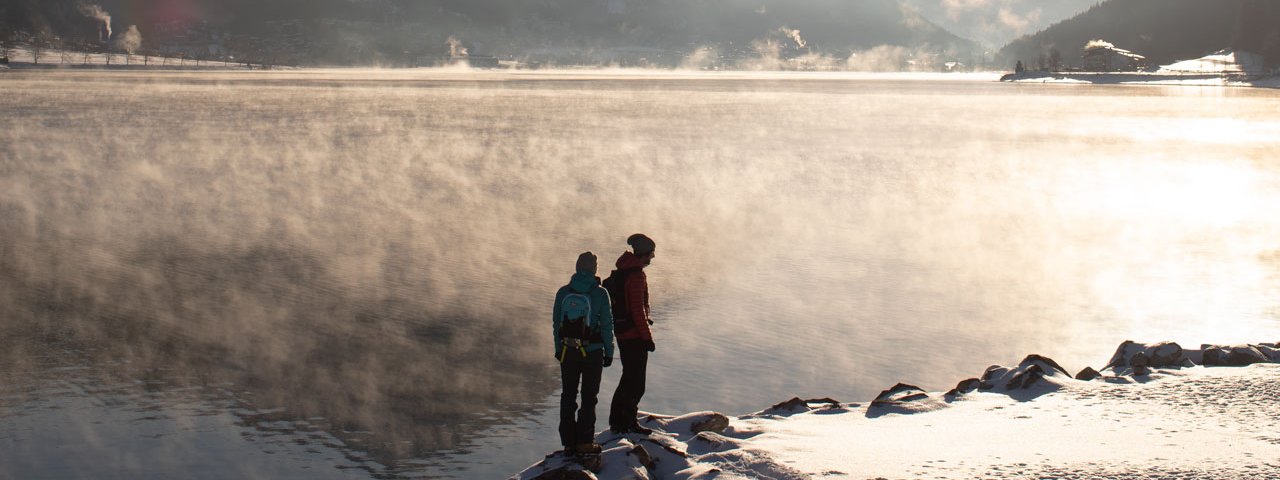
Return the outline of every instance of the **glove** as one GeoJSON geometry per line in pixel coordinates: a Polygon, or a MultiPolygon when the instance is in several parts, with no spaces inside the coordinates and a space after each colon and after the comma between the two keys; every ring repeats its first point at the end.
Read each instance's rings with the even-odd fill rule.
{"type": "Polygon", "coordinates": [[[657,349],[655,343],[651,340],[646,340],[647,344],[647,349],[649,352],[653,352],[657,349]]]}
{"type": "Polygon", "coordinates": [[[602,362],[602,366],[606,368],[611,366],[613,362],[613,360],[612,356],[604,356],[602,362]]]}

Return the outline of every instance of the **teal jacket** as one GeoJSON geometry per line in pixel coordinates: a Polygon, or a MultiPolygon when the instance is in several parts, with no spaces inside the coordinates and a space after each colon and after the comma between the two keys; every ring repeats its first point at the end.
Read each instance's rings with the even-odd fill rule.
{"type": "Polygon", "coordinates": [[[590,324],[593,331],[599,331],[602,342],[589,344],[584,348],[589,352],[604,349],[605,356],[612,357],[614,353],[613,319],[610,300],[608,293],[600,284],[600,279],[592,274],[579,272],[573,275],[568,285],[561,287],[557,293],[553,310],[553,338],[556,354],[560,353],[563,347],[559,331],[563,315],[562,306],[563,301],[570,292],[585,294],[590,298],[591,314],[590,324]]]}

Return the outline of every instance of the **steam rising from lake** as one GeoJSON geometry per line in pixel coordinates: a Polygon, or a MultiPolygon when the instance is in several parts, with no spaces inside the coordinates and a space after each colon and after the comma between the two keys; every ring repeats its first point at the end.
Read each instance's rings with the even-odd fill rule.
{"type": "Polygon", "coordinates": [[[657,340],[645,410],[714,409],[740,414],[796,394],[860,400],[899,380],[940,389],[993,363],[1038,351],[1076,369],[1103,360],[1120,340],[1257,341],[1276,331],[1280,289],[1280,174],[1271,158],[1280,146],[1280,97],[1268,91],[1130,88],[1059,89],[964,81],[909,81],[841,75],[546,74],[338,71],[294,73],[10,73],[0,105],[0,372],[32,371],[51,344],[84,352],[90,362],[125,359],[138,371],[161,370],[193,382],[228,382],[260,408],[282,407],[293,418],[325,417],[336,431],[371,431],[370,451],[387,462],[465,443],[480,412],[497,411],[499,424],[555,389],[548,316],[554,290],[567,280],[579,251],[601,253],[603,275],[632,232],[655,238],[659,254],[650,272],[657,340]]]}

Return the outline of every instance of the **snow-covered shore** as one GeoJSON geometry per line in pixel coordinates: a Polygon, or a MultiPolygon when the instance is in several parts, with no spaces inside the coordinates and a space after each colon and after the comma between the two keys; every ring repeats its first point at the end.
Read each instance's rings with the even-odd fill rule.
{"type": "Polygon", "coordinates": [[[1026,72],[1019,74],[1009,74],[1002,77],[1000,81],[1016,83],[1060,84],[1129,85],[1184,86],[1256,87],[1261,88],[1280,88],[1280,77],[1271,77],[1259,78],[1236,75],[1145,72],[1121,73],[1079,72],[1026,72]]]}
{"type": "Polygon", "coordinates": [[[789,400],[757,413],[731,418],[710,411],[674,417],[650,414],[641,422],[656,431],[652,436],[597,434],[605,452],[595,473],[555,453],[512,478],[536,479],[915,478],[1235,478],[1280,479],[1280,345],[1270,343],[1224,347],[1207,345],[1186,350],[1174,343],[1140,344],[1126,341],[1102,370],[1087,368],[1073,376],[1051,359],[1032,354],[1013,367],[992,366],[978,377],[963,380],[951,392],[927,392],[903,383],[886,390],[870,403],[845,403],[829,399],[789,400]]]}
{"type": "Polygon", "coordinates": [[[1196,59],[1186,60],[1162,66],[1154,71],[1130,72],[1053,72],[1029,71],[1004,75],[1000,81],[1019,83],[1095,84],[1126,85],[1207,86],[1280,88],[1280,76],[1274,71],[1268,73],[1263,57],[1253,53],[1224,49],[1196,59]]]}

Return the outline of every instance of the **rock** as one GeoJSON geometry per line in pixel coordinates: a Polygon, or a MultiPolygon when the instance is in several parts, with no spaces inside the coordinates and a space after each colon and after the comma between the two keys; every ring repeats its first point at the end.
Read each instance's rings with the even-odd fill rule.
{"type": "Polygon", "coordinates": [[[577,465],[567,465],[547,471],[533,478],[532,480],[597,480],[596,476],[577,465]]]}
{"type": "Polygon", "coordinates": [[[1280,362],[1280,348],[1278,348],[1272,344],[1260,344],[1255,346],[1256,348],[1269,358],[1271,362],[1280,362]]]}
{"type": "Polygon", "coordinates": [[[635,456],[641,465],[642,465],[647,469],[651,471],[656,467],[656,461],[642,445],[636,445],[626,453],[629,455],[635,456]]]}
{"type": "MultiPolygon", "coordinates": [[[[1065,368],[1061,366],[1055,361],[1050,358],[1035,354],[1030,354],[1021,362],[1020,366],[1032,363],[1038,363],[1057,371],[1065,375],[1070,375],[1065,368]]],[[[1042,367],[1042,368],[1048,374],[1048,368],[1042,367]]]]}
{"type": "Polygon", "coordinates": [[[805,401],[797,397],[793,397],[793,398],[776,404],[770,407],[767,411],[774,411],[795,412],[808,411],[809,407],[805,401]]]}
{"type": "Polygon", "coordinates": [[[985,390],[993,388],[992,380],[1006,376],[1010,370],[1009,368],[998,365],[992,365],[985,370],[980,380],[979,388],[985,390]]]}
{"type": "Polygon", "coordinates": [[[1006,390],[1023,389],[1028,388],[1044,377],[1044,369],[1038,364],[1033,364],[1024,369],[1020,369],[1005,385],[1006,390]]]}
{"type": "Polygon", "coordinates": [[[1150,363],[1144,353],[1138,352],[1129,358],[1129,366],[1130,366],[1136,369],[1142,367],[1146,367],[1150,365],[1150,363]]]}
{"type": "Polygon", "coordinates": [[[875,407],[891,405],[898,405],[915,401],[923,400],[929,398],[927,394],[921,388],[903,383],[900,383],[895,386],[881,392],[871,404],[871,407],[875,407]]]}
{"type": "Polygon", "coordinates": [[[704,431],[696,435],[689,443],[691,450],[696,448],[701,452],[715,452],[733,449],[738,447],[738,443],[734,440],[714,432],[704,431]]]}
{"type": "Polygon", "coordinates": [[[1090,381],[1097,378],[1101,377],[1101,374],[1096,370],[1091,367],[1087,367],[1080,371],[1074,378],[1078,380],[1085,381],[1090,381]]]}
{"type": "Polygon", "coordinates": [[[1130,367],[1148,367],[1153,368],[1182,367],[1185,363],[1185,352],[1181,346],[1173,342],[1160,342],[1153,344],[1140,344],[1131,340],[1127,340],[1120,345],[1113,356],[1104,369],[1109,369],[1118,372],[1130,367]]]}
{"type": "Polygon", "coordinates": [[[1020,390],[1026,389],[1038,383],[1047,376],[1060,376],[1070,378],[1070,374],[1054,360],[1040,355],[1028,355],[1017,367],[1012,369],[998,365],[989,367],[984,373],[980,381],[979,389],[987,390],[1001,385],[1005,391],[1020,390]]]}
{"type": "Polygon", "coordinates": [[[728,417],[722,414],[713,412],[713,415],[709,415],[706,419],[692,424],[691,431],[696,434],[703,432],[723,433],[729,425],[729,421],[728,417]]]}
{"type": "Polygon", "coordinates": [[[730,420],[726,415],[712,411],[703,411],[690,413],[657,422],[654,426],[667,433],[679,434],[688,433],[694,434],[704,431],[711,431],[722,432],[729,426],[730,420]]]}
{"type": "Polygon", "coordinates": [[[978,378],[971,378],[959,382],[955,388],[945,394],[949,396],[953,396],[968,393],[977,390],[981,387],[982,383],[978,378]]]}
{"type": "Polygon", "coordinates": [[[1133,367],[1133,371],[1132,376],[1145,376],[1150,375],[1152,371],[1149,367],[1144,365],[1138,366],[1133,367]]]}
{"type": "Polygon", "coordinates": [[[1251,345],[1225,346],[1203,345],[1203,364],[1207,366],[1245,366],[1257,363],[1268,363],[1272,360],[1256,347],[1251,345]]]}
{"type": "Polygon", "coordinates": [[[1148,366],[1155,368],[1168,367],[1177,367],[1181,365],[1184,358],[1184,352],[1181,346],[1173,342],[1161,342],[1148,348],[1146,355],[1148,358],[1148,366]]]}

